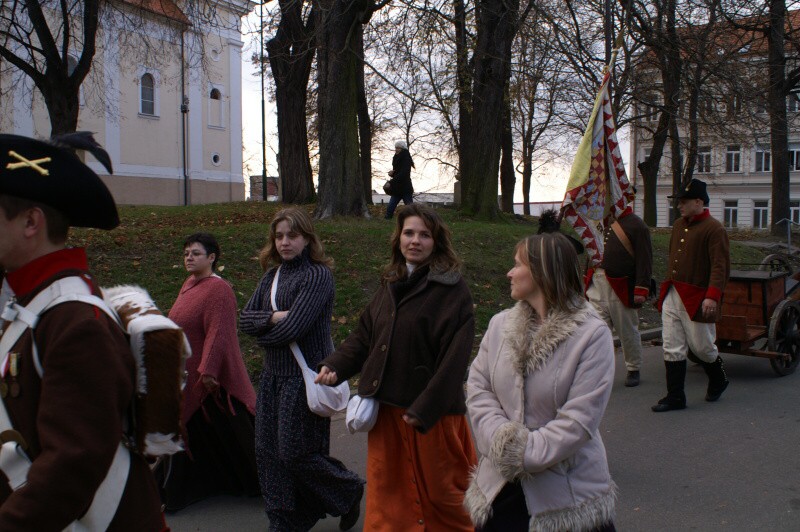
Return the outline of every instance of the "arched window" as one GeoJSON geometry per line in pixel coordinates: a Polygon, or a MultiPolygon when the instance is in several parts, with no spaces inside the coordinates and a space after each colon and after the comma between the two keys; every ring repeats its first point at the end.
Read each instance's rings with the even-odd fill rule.
{"type": "Polygon", "coordinates": [[[152,74],[146,73],[140,77],[140,110],[141,114],[150,115],[155,115],[155,80],[152,74]]]}
{"type": "Polygon", "coordinates": [[[214,86],[209,89],[208,112],[208,126],[215,128],[225,128],[225,123],[224,103],[221,91],[225,89],[217,86],[214,86]]]}

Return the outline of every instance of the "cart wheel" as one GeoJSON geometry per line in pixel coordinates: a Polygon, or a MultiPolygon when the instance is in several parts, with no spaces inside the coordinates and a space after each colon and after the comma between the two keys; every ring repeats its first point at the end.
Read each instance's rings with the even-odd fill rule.
{"type": "Polygon", "coordinates": [[[770,359],[770,363],[774,371],[781,376],[792,374],[800,362],[800,302],[786,299],[779,303],[774,312],[770,321],[768,336],[768,350],[789,354],[791,358],[787,361],[782,359],[770,359]]]}
{"type": "Polygon", "coordinates": [[[759,270],[763,271],[784,272],[793,273],[792,265],[787,257],[780,253],[774,253],[766,256],[760,263],[759,270]]]}

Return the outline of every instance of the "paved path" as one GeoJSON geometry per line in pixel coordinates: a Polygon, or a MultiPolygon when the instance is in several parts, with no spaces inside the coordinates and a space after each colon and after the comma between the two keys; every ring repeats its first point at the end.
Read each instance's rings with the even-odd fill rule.
{"type": "MultiPolygon", "coordinates": [[[[684,411],[655,414],[648,408],[665,393],[664,370],[659,347],[645,348],[642,384],[635,389],[622,386],[625,370],[619,352],[614,389],[602,428],[612,475],[619,487],[616,524],[619,531],[800,531],[800,373],[780,378],[774,376],[767,360],[733,355],[724,356],[731,385],[718,403],[704,402],[706,379],[701,367],[690,364],[687,374],[686,388],[689,407],[684,411]]],[[[219,497],[190,507],[167,518],[174,531],[246,531],[267,529],[259,500],[219,497]]],[[[344,431],[343,421],[334,421],[332,435],[333,454],[363,476],[366,441],[365,435],[351,436],[344,431]]],[[[338,519],[330,518],[316,525],[315,531],[337,531],[338,519]]]]}

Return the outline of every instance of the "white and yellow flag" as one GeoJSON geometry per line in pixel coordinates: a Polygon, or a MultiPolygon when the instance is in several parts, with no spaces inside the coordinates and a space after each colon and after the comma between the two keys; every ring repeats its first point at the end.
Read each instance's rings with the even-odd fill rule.
{"type": "Polygon", "coordinates": [[[611,69],[607,69],[598,93],[590,119],[572,165],[569,181],[561,209],[561,216],[572,226],[583,243],[591,266],[599,266],[603,256],[603,232],[605,227],[625,211],[634,198],[632,187],[627,178],[616,135],[616,126],[610,96],[611,69]]]}

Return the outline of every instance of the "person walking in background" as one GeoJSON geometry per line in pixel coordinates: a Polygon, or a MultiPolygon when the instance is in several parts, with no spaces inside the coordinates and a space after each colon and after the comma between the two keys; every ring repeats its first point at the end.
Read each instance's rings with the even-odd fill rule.
{"type": "Polygon", "coordinates": [[[185,268],[190,275],[185,281],[169,313],[169,318],[182,328],[188,338],[193,353],[186,363],[187,381],[184,393],[182,420],[187,432],[188,451],[177,454],[164,464],[164,481],[163,500],[167,509],[174,511],[210,496],[220,494],[253,496],[259,494],[254,445],[254,418],[256,397],[241,355],[236,329],[237,303],[232,287],[215,273],[221,254],[220,246],[213,234],[197,233],[188,237],[183,244],[185,268]]]}
{"type": "Polygon", "coordinates": [[[413,195],[414,191],[411,179],[411,168],[415,166],[405,141],[400,140],[395,143],[395,154],[392,161],[392,169],[389,173],[390,178],[390,198],[385,217],[387,219],[391,219],[398,204],[402,199],[405,205],[409,205],[413,203],[413,195]]]}
{"type": "Polygon", "coordinates": [[[470,469],[477,461],[465,413],[463,383],[474,338],[473,302],[468,287],[459,272],[460,262],[453,249],[449,231],[435,210],[415,203],[400,211],[391,241],[391,258],[382,275],[380,287],[361,315],[357,328],[332,355],[321,361],[317,382],[332,386],[360,373],[358,393],[379,402],[378,420],[368,435],[367,470],[367,504],[364,531],[424,530],[443,531],[472,530],[470,519],[462,505],[470,469]]]}
{"type": "Polygon", "coordinates": [[[651,408],[655,413],[683,409],[687,406],[684,390],[688,350],[692,351],[701,361],[708,378],[708,385],[705,400],[711,402],[718,400],[728,385],[723,363],[715,343],[716,335],[715,323],[718,318],[721,299],[730,272],[729,240],[725,228],[711,216],[708,209],[709,199],[705,182],[693,179],[674,196],[681,216],[675,221],[670,239],[666,278],[661,287],[657,308],[662,312],[663,332],[663,347],[666,372],[667,395],[651,408]]]}
{"type": "Polygon", "coordinates": [[[642,349],[638,313],[637,309],[641,307],[649,295],[652,270],[652,246],[649,228],[632,210],[630,206],[604,231],[604,248],[602,262],[598,268],[587,270],[586,296],[609,326],[614,328],[620,340],[627,369],[627,374],[624,384],[628,387],[638,386],[640,382],[640,370],[642,363],[642,349]]]}
{"type": "Polygon", "coordinates": [[[478,530],[499,532],[529,530],[585,532],[614,530],[616,487],[611,479],[599,428],[611,391],[614,374],[614,349],[610,330],[583,296],[583,286],[574,247],[565,236],[554,232],[529,237],[517,244],[513,268],[507,273],[515,306],[492,317],[467,381],[467,405],[481,460],[473,476],[464,502],[478,530]]]}
{"type": "Polygon", "coordinates": [[[313,414],[308,407],[302,373],[290,349],[290,343],[297,343],[309,367],[314,367],[333,351],[331,321],[334,297],[334,282],[331,270],[332,262],[326,255],[308,214],[299,208],[288,208],[277,212],[270,225],[268,241],[258,258],[265,272],[250,300],[240,314],[240,327],[245,333],[255,336],[258,344],[265,349],[264,364],[258,392],[256,425],[256,454],[260,482],[271,531],[306,531],[326,515],[341,516],[340,529],[348,530],[357,523],[364,482],[340,462],[330,456],[330,419],[313,414]],[[278,310],[274,309],[270,301],[274,289],[278,310]],[[273,283],[279,271],[277,289],[273,283]]]}

